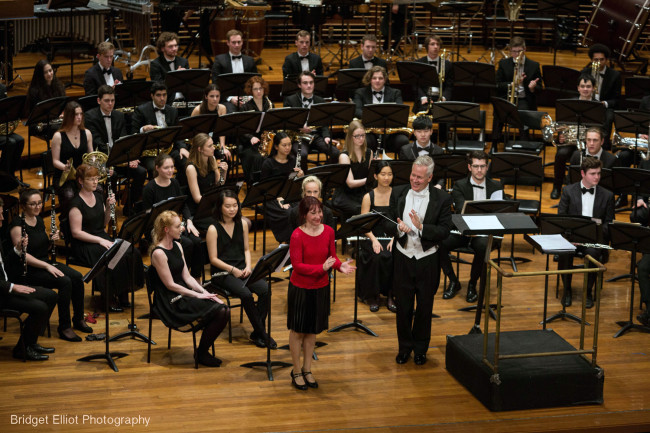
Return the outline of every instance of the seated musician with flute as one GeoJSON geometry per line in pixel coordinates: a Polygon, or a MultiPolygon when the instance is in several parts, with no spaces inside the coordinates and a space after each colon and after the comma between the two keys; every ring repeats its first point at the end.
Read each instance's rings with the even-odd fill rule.
{"type": "MultiPolygon", "coordinates": [[[[603,163],[602,160],[591,157],[585,157],[581,165],[581,181],[569,185],[564,188],[558,208],[558,215],[576,215],[589,217],[597,221],[602,225],[604,237],[607,236],[607,224],[614,220],[614,197],[613,193],[599,185],[603,163]]],[[[603,263],[607,261],[608,253],[606,249],[579,246],[577,251],[590,255],[599,262],[603,263]]],[[[562,300],[563,306],[570,306],[572,302],[571,275],[563,275],[564,293],[562,300]]],[[[594,307],[593,296],[593,288],[595,284],[597,275],[589,272],[587,290],[586,309],[594,307]]],[[[558,270],[571,269],[573,262],[573,255],[561,255],[558,264],[558,270]]],[[[588,267],[593,267],[590,262],[588,267]]]]}

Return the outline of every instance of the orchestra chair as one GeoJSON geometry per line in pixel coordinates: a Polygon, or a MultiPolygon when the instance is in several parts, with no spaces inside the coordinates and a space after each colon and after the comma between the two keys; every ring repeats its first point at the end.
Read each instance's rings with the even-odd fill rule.
{"type": "MultiPolygon", "coordinates": [[[[147,363],[150,363],[152,338],[152,323],[154,319],[159,320],[168,328],[168,342],[167,349],[171,350],[171,340],[172,330],[184,333],[192,332],[193,342],[194,368],[198,370],[197,344],[196,333],[201,330],[198,322],[194,322],[183,327],[179,328],[170,326],[163,321],[155,312],[153,308],[153,295],[155,288],[152,283],[151,278],[151,272],[156,272],[154,267],[150,266],[145,273],[145,279],[147,291],[147,297],[149,305],[149,313],[148,317],[149,323],[148,342],[147,363]]],[[[214,343],[211,349],[214,357],[214,343]]]]}
{"type": "Polygon", "coordinates": [[[485,134],[486,114],[486,110],[479,110],[479,117],[469,120],[463,120],[456,123],[452,122],[447,122],[447,126],[454,129],[454,135],[444,143],[447,153],[461,154],[465,155],[470,152],[475,151],[484,151],[486,145],[485,134]],[[459,138],[459,128],[463,128],[463,139],[459,138]],[[466,133],[465,129],[470,129],[466,133]]]}
{"type": "MultiPolygon", "coordinates": [[[[19,311],[3,308],[0,311],[0,315],[4,320],[4,333],[7,329],[7,319],[10,318],[16,319],[19,323],[20,333],[20,340],[22,344],[23,356],[23,362],[26,362],[26,351],[25,342],[23,336],[24,323],[21,317],[21,313],[19,311]]],[[[49,329],[49,319],[48,321],[48,331],[49,329]]]]}
{"type": "MultiPolygon", "coordinates": [[[[508,101],[502,98],[492,97],[491,100],[493,106],[494,114],[499,124],[506,129],[503,135],[504,139],[504,152],[520,152],[538,155],[545,149],[545,141],[540,141],[517,139],[510,140],[511,136],[510,128],[518,129],[519,137],[526,128],[533,129],[541,129],[541,119],[547,113],[532,111],[519,111],[515,105],[508,101]]],[[[501,130],[492,132],[494,137],[499,137],[501,130]]]]}
{"type": "MultiPolygon", "coordinates": [[[[241,303],[237,304],[231,304],[231,298],[237,298],[230,291],[225,288],[213,283],[210,281],[207,282],[202,285],[206,290],[210,292],[218,295],[226,300],[226,304],[229,309],[236,308],[240,308],[240,323],[243,323],[243,309],[241,303]]],[[[229,343],[232,343],[232,313],[228,320],[228,339],[229,343]]]]}

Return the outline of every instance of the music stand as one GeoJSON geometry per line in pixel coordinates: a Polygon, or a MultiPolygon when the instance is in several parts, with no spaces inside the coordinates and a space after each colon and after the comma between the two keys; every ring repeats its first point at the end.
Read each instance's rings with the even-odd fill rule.
{"type": "MultiPolygon", "coordinates": [[[[375,225],[384,218],[382,215],[374,213],[365,213],[367,214],[357,215],[350,218],[343,224],[336,234],[336,239],[345,239],[350,236],[354,235],[359,238],[372,230],[375,225]]],[[[354,311],[353,321],[348,323],[342,324],[328,330],[328,333],[337,332],[344,329],[351,328],[361,330],[372,336],[377,337],[377,335],[369,328],[361,323],[357,316],[358,310],[358,299],[359,273],[355,271],[354,311]]],[[[356,258],[360,257],[360,242],[356,241],[356,258]]]]}
{"type": "Polygon", "coordinates": [[[144,133],[148,137],[142,150],[156,150],[158,155],[162,149],[165,149],[173,145],[176,139],[182,128],[179,126],[167,126],[169,127],[154,129],[144,133]]]}
{"type": "MultiPolygon", "coordinates": [[[[636,253],[650,254],[650,228],[628,223],[609,223],[610,244],[613,248],[621,250],[631,251],[632,255],[630,275],[635,275],[636,271],[636,253]]],[[[628,320],[620,321],[615,322],[622,328],[613,336],[616,338],[631,330],[636,329],[646,333],[650,333],[650,327],[633,323],[634,301],[635,278],[632,278],[630,289],[630,301],[629,316],[628,320]]]]}
{"type": "Polygon", "coordinates": [[[478,12],[484,3],[476,2],[450,1],[440,3],[438,11],[439,15],[451,14],[456,16],[457,23],[456,24],[457,31],[456,38],[456,61],[459,62],[461,57],[460,52],[460,41],[461,15],[472,15],[478,12]]]}
{"type": "MultiPolygon", "coordinates": [[[[26,126],[30,127],[34,126],[35,127],[40,123],[47,125],[53,120],[58,118],[63,110],[64,105],[68,102],[69,98],[65,96],[62,96],[45,100],[38,103],[33,107],[25,123],[26,126]]],[[[28,159],[31,155],[31,131],[29,131],[28,142],[28,159]]],[[[48,150],[50,147],[50,141],[52,137],[48,135],[49,136],[41,137],[46,142],[48,150]]]]}
{"type": "Polygon", "coordinates": [[[642,77],[634,76],[636,77],[626,77],[624,82],[625,86],[625,108],[634,110],[638,109],[641,101],[644,96],[650,94],[650,78],[646,76],[642,77]]]}
{"type": "Polygon", "coordinates": [[[467,177],[468,174],[466,157],[464,155],[454,154],[445,154],[443,155],[436,155],[434,158],[434,166],[433,179],[444,179],[447,187],[450,188],[452,184],[452,181],[467,177]]]}
{"type": "MultiPolygon", "coordinates": [[[[545,98],[545,102],[539,101],[541,105],[555,106],[558,99],[567,98],[574,98],[580,95],[576,88],[581,73],[577,70],[561,66],[543,65],[542,67],[544,87],[543,92],[545,98]]],[[[538,96],[539,100],[542,97],[538,96]]]]}
{"type": "MultiPolygon", "coordinates": [[[[75,35],[74,28],[74,24],[75,8],[84,7],[88,6],[89,0],[49,0],[47,7],[47,9],[54,10],[70,8],[68,19],[69,21],[69,35],[75,35]]],[[[82,84],[74,82],[74,44],[71,39],[70,50],[70,69],[71,73],[70,82],[65,84],[65,88],[74,86],[83,87],[82,84]]]]}
{"type": "Polygon", "coordinates": [[[378,138],[378,142],[377,151],[383,148],[383,137],[387,128],[398,128],[408,124],[409,106],[403,104],[389,103],[380,103],[378,104],[368,104],[363,106],[362,117],[362,122],[365,128],[378,128],[383,130],[384,134],[378,138]]]}
{"type": "MultiPolygon", "coordinates": [[[[280,246],[268,254],[261,257],[253,269],[250,276],[244,282],[244,287],[249,283],[253,283],[266,277],[268,278],[268,294],[269,300],[268,304],[267,327],[267,335],[271,338],[271,314],[272,284],[271,274],[281,268],[283,264],[289,256],[289,245],[285,244],[280,246]]],[[[267,356],[265,361],[257,362],[253,362],[242,364],[241,367],[252,368],[259,366],[266,367],[267,371],[268,381],[274,381],[272,367],[276,366],[283,367],[290,367],[292,364],[280,361],[271,361],[271,350],[269,345],[267,345],[267,356]]]]}
{"type": "MultiPolygon", "coordinates": [[[[105,281],[105,290],[109,290],[108,283],[108,272],[113,271],[115,267],[122,259],[130,243],[121,239],[117,239],[113,245],[105,251],[97,262],[83,278],[83,282],[87,283],[95,278],[102,273],[105,281]]],[[[98,359],[104,359],[115,372],[119,371],[113,359],[118,359],[127,356],[125,352],[110,352],[109,343],[110,343],[109,320],[110,311],[109,310],[109,296],[105,293],[105,332],[106,336],[105,341],[105,352],[100,354],[89,355],[76,360],[82,362],[88,362],[98,359]]]]}
{"type": "MultiPolygon", "coordinates": [[[[135,242],[139,241],[148,222],[149,216],[145,210],[126,220],[122,225],[120,232],[120,238],[128,240],[130,244],[129,248],[132,255],[134,254],[134,246],[135,242]]],[[[110,341],[116,341],[129,336],[133,339],[137,338],[146,343],[149,343],[149,338],[136,330],[139,328],[135,322],[135,286],[131,283],[131,322],[127,325],[128,330],[110,338],[110,341]]],[[[131,260],[131,281],[135,281],[135,260],[131,260]]],[[[151,344],[156,344],[152,339],[151,344]]]]}
{"type": "Polygon", "coordinates": [[[262,112],[241,112],[237,113],[231,113],[220,116],[214,127],[213,136],[232,135],[237,136],[246,133],[255,133],[259,128],[262,116],[262,112]]]}
{"type": "MultiPolygon", "coordinates": [[[[221,92],[221,98],[224,100],[231,96],[236,96],[239,100],[243,95],[244,84],[251,78],[255,76],[261,76],[260,73],[245,73],[233,73],[221,74],[217,77],[217,81],[216,83],[221,92]]],[[[236,106],[238,111],[241,107],[236,106]]]]}
{"type": "MultiPolygon", "coordinates": [[[[441,102],[437,102],[433,104],[433,112],[432,114],[434,123],[449,123],[454,129],[454,138],[452,151],[455,150],[458,142],[458,135],[456,132],[458,126],[468,126],[472,127],[480,125],[480,106],[478,103],[464,102],[450,102],[445,101],[441,102]]],[[[449,151],[447,136],[445,138],[445,149],[449,151]]],[[[439,136],[439,146],[441,143],[439,136]]],[[[464,172],[467,173],[466,166],[464,172]]]]}
{"type": "Polygon", "coordinates": [[[306,175],[314,175],[320,178],[323,185],[321,193],[324,203],[329,197],[329,191],[341,187],[345,184],[350,168],[350,164],[330,164],[313,167],[307,171],[306,175]]]}
{"type": "Polygon", "coordinates": [[[211,70],[207,69],[188,69],[186,70],[178,70],[168,72],[165,78],[165,83],[168,90],[168,102],[173,101],[176,93],[179,92],[183,94],[185,101],[185,108],[187,108],[189,101],[201,101],[203,98],[203,93],[210,81],[211,70]]]}
{"type": "MultiPolygon", "coordinates": [[[[299,75],[287,75],[283,80],[281,91],[281,97],[287,97],[300,91],[297,81],[299,75]]],[[[327,76],[315,76],[313,93],[323,97],[327,94],[328,78],[327,76]]]]}
{"type": "Polygon", "coordinates": [[[453,101],[481,102],[488,103],[493,95],[497,87],[495,69],[493,65],[484,63],[472,62],[454,62],[452,65],[452,73],[454,80],[454,86],[452,92],[453,101]]]}
{"type": "MultiPolygon", "coordinates": [[[[396,64],[398,74],[401,83],[410,84],[416,89],[425,88],[423,89],[436,88],[440,93],[440,86],[437,68],[427,63],[412,61],[398,61],[396,64]]],[[[444,68],[445,64],[440,67],[444,68]]],[[[417,89],[416,91],[416,98],[417,96],[417,89]]]]}
{"type": "MultiPolygon", "coordinates": [[[[538,4],[538,12],[543,15],[551,15],[554,19],[554,29],[558,29],[558,16],[561,15],[575,17],[574,21],[577,23],[579,13],[580,1],[576,0],[540,0],[538,4]]],[[[553,57],[553,66],[556,66],[556,59],[559,42],[557,39],[557,30],[554,30],[553,35],[554,42],[553,47],[554,54],[553,57]]]]}
{"type": "Polygon", "coordinates": [[[362,79],[368,71],[364,68],[351,68],[349,69],[340,69],[336,72],[337,78],[335,92],[342,91],[346,91],[348,98],[344,99],[351,99],[350,94],[362,87],[362,79]]]}
{"type": "Polygon", "coordinates": [[[577,136],[578,142],[580,142],[580,126],[601,126],[605,123],[606,108],[601,102],[595,101],[586,101],[578,100],[565,99],[556,101],[556,123],[577,124],[577,136]]]}
{"type": "Polygon", "coordinates": [[[333,125],[347,125],[353,120],[356,108],[355,103],[335,102],[323,103],[311,105],[308,117],[308,122],[309,126],[316,126],[327,127],[330,132],[330,138],[329,149],[331,154],[333,144],[331,138],[331,132],[333,125]]]}
{"type": "Polygon", "coordinates": [[[617,133],[622,132],[634,133],[635,140],[633,148],[634,152],[633,166],[638,166],[638,137],[642,132],[647,134],[650,128],[650,114],[642,111],[614,111],[614,123],[617,133]]]}
{"type": "MultiPolygon", "coordinates": [[[[133,134],[121,138],[115,141],[110,151],[108,159],[106,162],[106,167],[114,167],[122,164],[126,164],[125,170],[126,168],[127,177],[128,179],[128,163],[138,158],[141,154],[146,142],[147,138],[146,134],[133,134]]],[[[127,203],[130,203],[131,188],[127,188],[127,203]]]]}
{"type": "Polygon", "coordinates": [[[259,204],[262,204],[264,214],[263,227],[263,254],[265,254],[266,243],[267,217],[266,204],[268,200],[274,200],[281,195],[280,194],[288,177],[280,175],[281,176],[274,176],[255,183],[249,188],[245,197],[241,204],[241,207],[253,207],[259,204]]]}
{"type": "Polygon", "coordinates": [[[207,218],[211,218],[213,215],[214,204],[219,193],[225,190],[231,190],[237,193],[236,186],[232,185],[218,185],[214,186],[202,194],[201,200],[199,202],[196,210],[194,214],[193,220],[199,220],[207,218]]]}
{"type": "MultiPolygon", "coordinates": [[[[0,171],[0,193],[7,193],[17,189],[20,184],[19,183],[15,176],[3,171],[0,171]]],[[[5,202],[5,209],[8,209],[9,207],[7,202],[5,202]]]]}
{"type": "Polygon", "coordinates": [[[288,107],[284,108],[270,109],[262,115],[262,121],[260,127],[260,131],[275,130],[299,130],[306,124],[309,113],[309,109],[305,108],[298,108],[288,107]]]}
{"type": "MultiPolygon", "coordinates": [[[[562,235],[567,241],[574,243],[597,243],[600,237],[601,230],[598,229],[598,224],[589,217],[577,216],[542,215],[540,218],[540,231],[542,235],[558,234],[562,235]]],[[[547,309],[548,281],[548,276],[545,276],[545,302],[543,315],[544,319],[540,322],[546,330],[546,324],[551,322],[559,318],[572,320],[578,323],[582,322],[581,318],[566,311],[566,307],[562,301],[562,310],[550,317],[546,319],[547,309]]],[[[549,270],[549,260],[550,254],[575,254],[575,251],[542,251],[546,256],[546,270],[549,270]]],[[[583,306],[586,298],[586,283],[583,288],[583,306]]],[[[556,277],[556,284],[559,285],[559,273],[556,277]]],[[[563,283],[563,292],[566,290],[563,283]]],[[[586,326],[591,324],[585,321],[586,326]]]]}
{"type": "MultiPolygon", "coordinates": [[[[22,113],[24,109],[27,97],[24,95],[19,95],[6,98],[0,100],[0,123],[4,124],[5,132],[5,143],[9,143],[9,123],[20,120],[22,117],[22,113]]],[[[20,170],[20,181],[23,182],[23,175],[21,167],[14,167],[14,169],[19,168],[20,170]]],[[[19,163],[23,159],[19,158],[19,163]]]]}
{"type": "Polygon", "coordinates": [[[182,128],[176,138],[179,140],[192,139],[197,133],[204,133],[208,134],[212,133],[220,116],[214,112],[213,114],[205,114],[191,117],[187,117],[179,120],[179,125],[182,128]]]}
{"type": "Polygon", "coordinates": [[[116,98],[115,108],[136,107],[143,103],[151,101],[151,91],[152,82],[143,80],[128,80],[115,86],[115,100],[116,98]]]}

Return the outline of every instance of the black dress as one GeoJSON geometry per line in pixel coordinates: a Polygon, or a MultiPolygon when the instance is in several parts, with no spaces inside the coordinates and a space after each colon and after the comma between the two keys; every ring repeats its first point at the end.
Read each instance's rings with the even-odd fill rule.
{"type": "MultiPolygon", "coordinates": [[[[268,220],[268,224],[272,231],[276,240],[281,243],[288,243],[292,233],[291,225],[287,224],[292,209],[285,209],[274,199],[266,201],[266,212],[265,216],[268,220]]],[[[264,160],[261,170],[261,178],[266,179],[277,176],[284,176],[288,178],[290,174],[294,173],[295,159],[290,155],[286,163],[280,163],[273,157],[269,157],[264,160]]]]}
{"type": "MultiPolygon", "coordinates": [[[[70,157],[73,159],[72,166],[76,168],[80,166],[83,161],[82,159],[84,154],[87,153],[87,138],[85,130],[80,130],[80,146],[76,149],[71,142],[68,136],[64,131],[60,131],[61,139],[61,144],[59,161],[65,165],[70,157]]],[[[55,168],[53,179],[53,184],[57,188],[63,171],[55,168]]],[[[69,179],[69,181],[75,182],[75,179],[69,179]]]]}
{"type": "MultiPolygon", "coordinates": [[[[359,295],[362,300],[371,300],[377,297],[380,292],[385,295],[391,292],[393,276],[393,265],[392,252],[387,250],[388,240],[378,240],[384,249],[379,254],[375,254],[370,240],[363,240],[360,245],[360,261],[357,272],[359,272],[359,295]]],[[[375,237],[392,237],[389,235],[394,229],[394,224],[383,218],[373,227],[372,232],[375,237]]],[[[369,192],[371,205],[369,210],[375,210],[386,215],[390,215],[390,206],[379,206],[375,205],[374,189],[369,192]]]]}
{"type": "MultiPolygon", "coordinates": [[[[209,167],[205,176],[202,177],[197,167],[192,163],[188,163],[188,165],[193,165],[195,168],[200,195],[203,194],[216,184],[215,175],[215,171],[209,167]]],[[[213,221],[212,218],[207,218],[200,220],[193,219],[194,225],[200,230],[205,231],[213,221]]],[[[198,207],[198,203],[195,202],[188,190],[187,206],[192,216],[194,216],[198,207]]]]}
{"type": "MultiPolygon", "coordinates": [[[[165,324],[171,327],[180,328],[194,322],[199,322],[198,329],[203,328],[223,305],[212,300],[200,299],[186,296],[182,296],[178,301],[171,303],[172,299],[178,296],[176,292],[169,290],[161,281],[157,271],[150,273],[154,290],[154,295],[153,306],[154,310],[165,324]]],[[[154,251],[159,249],[164,252],[167,257],[169,269],[175,283],[187,288],[182,276],[183,268],[185,264],[183,258],[178,242],[174,242],[171,251],[159,246],[154,249],[154,251]]]]}
{"type": "MultiPolygon", "coordinates": [[[[361,203],[366,192],[366,185],[355,188],[351,188],[344,184],[341,188],[337,189],[333,197],[332,206],[343,213],[345,219],[360,213],[361,203]]],[[[371,149],[366,149],[364,160],[360,162],[351,162],[351,169],[354,179],[360,179],[367,178],[369,174],[369,167],[371,156],[371,149]]],[[[350,156],[346,151],[342,153],[350,156]]]]}
{"type": "MultiPolygon", "coordinates": [[[[246,181],[249,185],[260,180],[258,173],[264,160],[258,149],[258,145],[251,144],[251,139],[255,137],[261,140],[261,133],[245,134],[241,136],[238,148],[238,154],[242,167],[246,181]]],[[[242,106],[241,111],[260,111],[252,98],[242,106]]],[[[266,98],[264,98],[262,112],[266,112],[273,107],[272,103],[266,98]]]]}

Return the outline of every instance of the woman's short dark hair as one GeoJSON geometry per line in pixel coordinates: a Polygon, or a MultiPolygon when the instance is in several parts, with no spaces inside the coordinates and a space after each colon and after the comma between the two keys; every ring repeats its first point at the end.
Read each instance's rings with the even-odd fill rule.
{"type": "Polygon", "coordinates": [[[19,199],[19,203],[23,208],[27,205],[28,201],[31,196],[36,194],[40,196],[40,191],[36,189],[31,188],[26,190],[21,193],[19,199]]]}
{"type": "Polygon", "coordinates": [[[316,198],[311,196],[307,196],[300,201],[298,210],[299,214],[299,221],[301,225],[305,223],[306,216],[311,209],[315,207],[322,210],[323,204],[316,198]]]}
{"type": "Polygon", "coordinates": [[[236,220],[242,218],[241,208],[238,196],[233,190],[229,189],[225,189],[218,194],[215,203],[213,214],[214,217],[217,221],[224,222],[222,207],[224,203],[226,198],[234,198],[237,203],[238,209],[237,213],[234,218],[236,220]]]}

